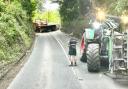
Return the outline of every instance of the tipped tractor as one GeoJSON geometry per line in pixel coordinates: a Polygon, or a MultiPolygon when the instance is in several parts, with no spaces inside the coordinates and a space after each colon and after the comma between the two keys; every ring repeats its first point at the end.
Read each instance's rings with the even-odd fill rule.
{"type": "Polygon", "coordinates": [[[116,73],[120,72],[121,74],[127,72],[128,66],[128,62],[127,58],[128,54],[127,52],[128,48],[127,49],[128,39],[128,35],[126,31],[122,32],[119,28],[119,24],[114,21],[115,20],[106,19],[105,21],[99,24],[98,28],[93,27],[93,26],[90,28],[86,28],[84,34],[84,39],[86,48],[85,52],[87,57],[87,67],[89,72],[97,72],[101,70],[101,67],[105,67],[107,69],[112,73],[116,73]]]}

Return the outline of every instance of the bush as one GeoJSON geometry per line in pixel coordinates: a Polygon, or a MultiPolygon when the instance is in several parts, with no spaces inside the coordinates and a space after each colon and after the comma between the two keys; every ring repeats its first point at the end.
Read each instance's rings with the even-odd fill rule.
{"type": "Polygon", "coordinates": [[[33,30],[31,26],[32,26],[28,15],[27,16],[27,11],[25,10],[23,10],[22,6],[20,1],[11,1],[11,3],[7,3],[2,0],[0,0],[0,60],[8,61],[12,61],[16,59],[17,55],[21,54],[21,53],[29,47],[32,40],[32,35],[31,35],[33,31],[33,30]]]}

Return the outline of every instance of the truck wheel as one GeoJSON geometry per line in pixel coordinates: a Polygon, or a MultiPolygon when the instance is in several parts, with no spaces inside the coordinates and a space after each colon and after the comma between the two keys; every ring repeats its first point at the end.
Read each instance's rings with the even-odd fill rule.
{"type": "Polygon", "coordinates": [[[87,56],[87,63],[88,71],[91,72],[99,72],[100,70],[100,59],[99,48],[99,44],[89,44],[87,50],[87,54],[86,52],[87,56]]]}

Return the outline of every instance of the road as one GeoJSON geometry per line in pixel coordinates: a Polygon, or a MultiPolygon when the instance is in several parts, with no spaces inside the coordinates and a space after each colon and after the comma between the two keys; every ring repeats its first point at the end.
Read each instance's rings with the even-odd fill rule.
{"type": "MultiPolygon", "coordinates": [[[[68,41],[70,37],[63,33],[59,31],[55,31],[57,32],[53,32],[47,33],[37,34],[36,39],[32,53],[24,66],[12,82],[7,89],[128,89],[128,80],[123,79],[119,79],[115,80],[110,77],[107,76],[102,73],[89,73],[87,70],[86,63],[83,63],[78,60],[78,66],[76,67],[70,67],[68,66],[69,64],[67,52],[68,51],[67,44],[68,41]]],[[[79,59],[79,45],[78,48],[78,54],[77,59],[79,59]]]]}

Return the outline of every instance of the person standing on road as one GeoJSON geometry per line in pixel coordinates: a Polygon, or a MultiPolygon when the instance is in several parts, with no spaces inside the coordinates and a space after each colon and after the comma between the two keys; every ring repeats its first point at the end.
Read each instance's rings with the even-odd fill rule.
{"type": "Polygon", "coordinates": [[[70,65],[70,66],[74,66],[72,65],[77,66],[76,59],[76,54],[77,54],[76,50],[76,46],[77,42],[75,38],[72,37],[69,42],[69,59],[71,64],[70,65]]]}

